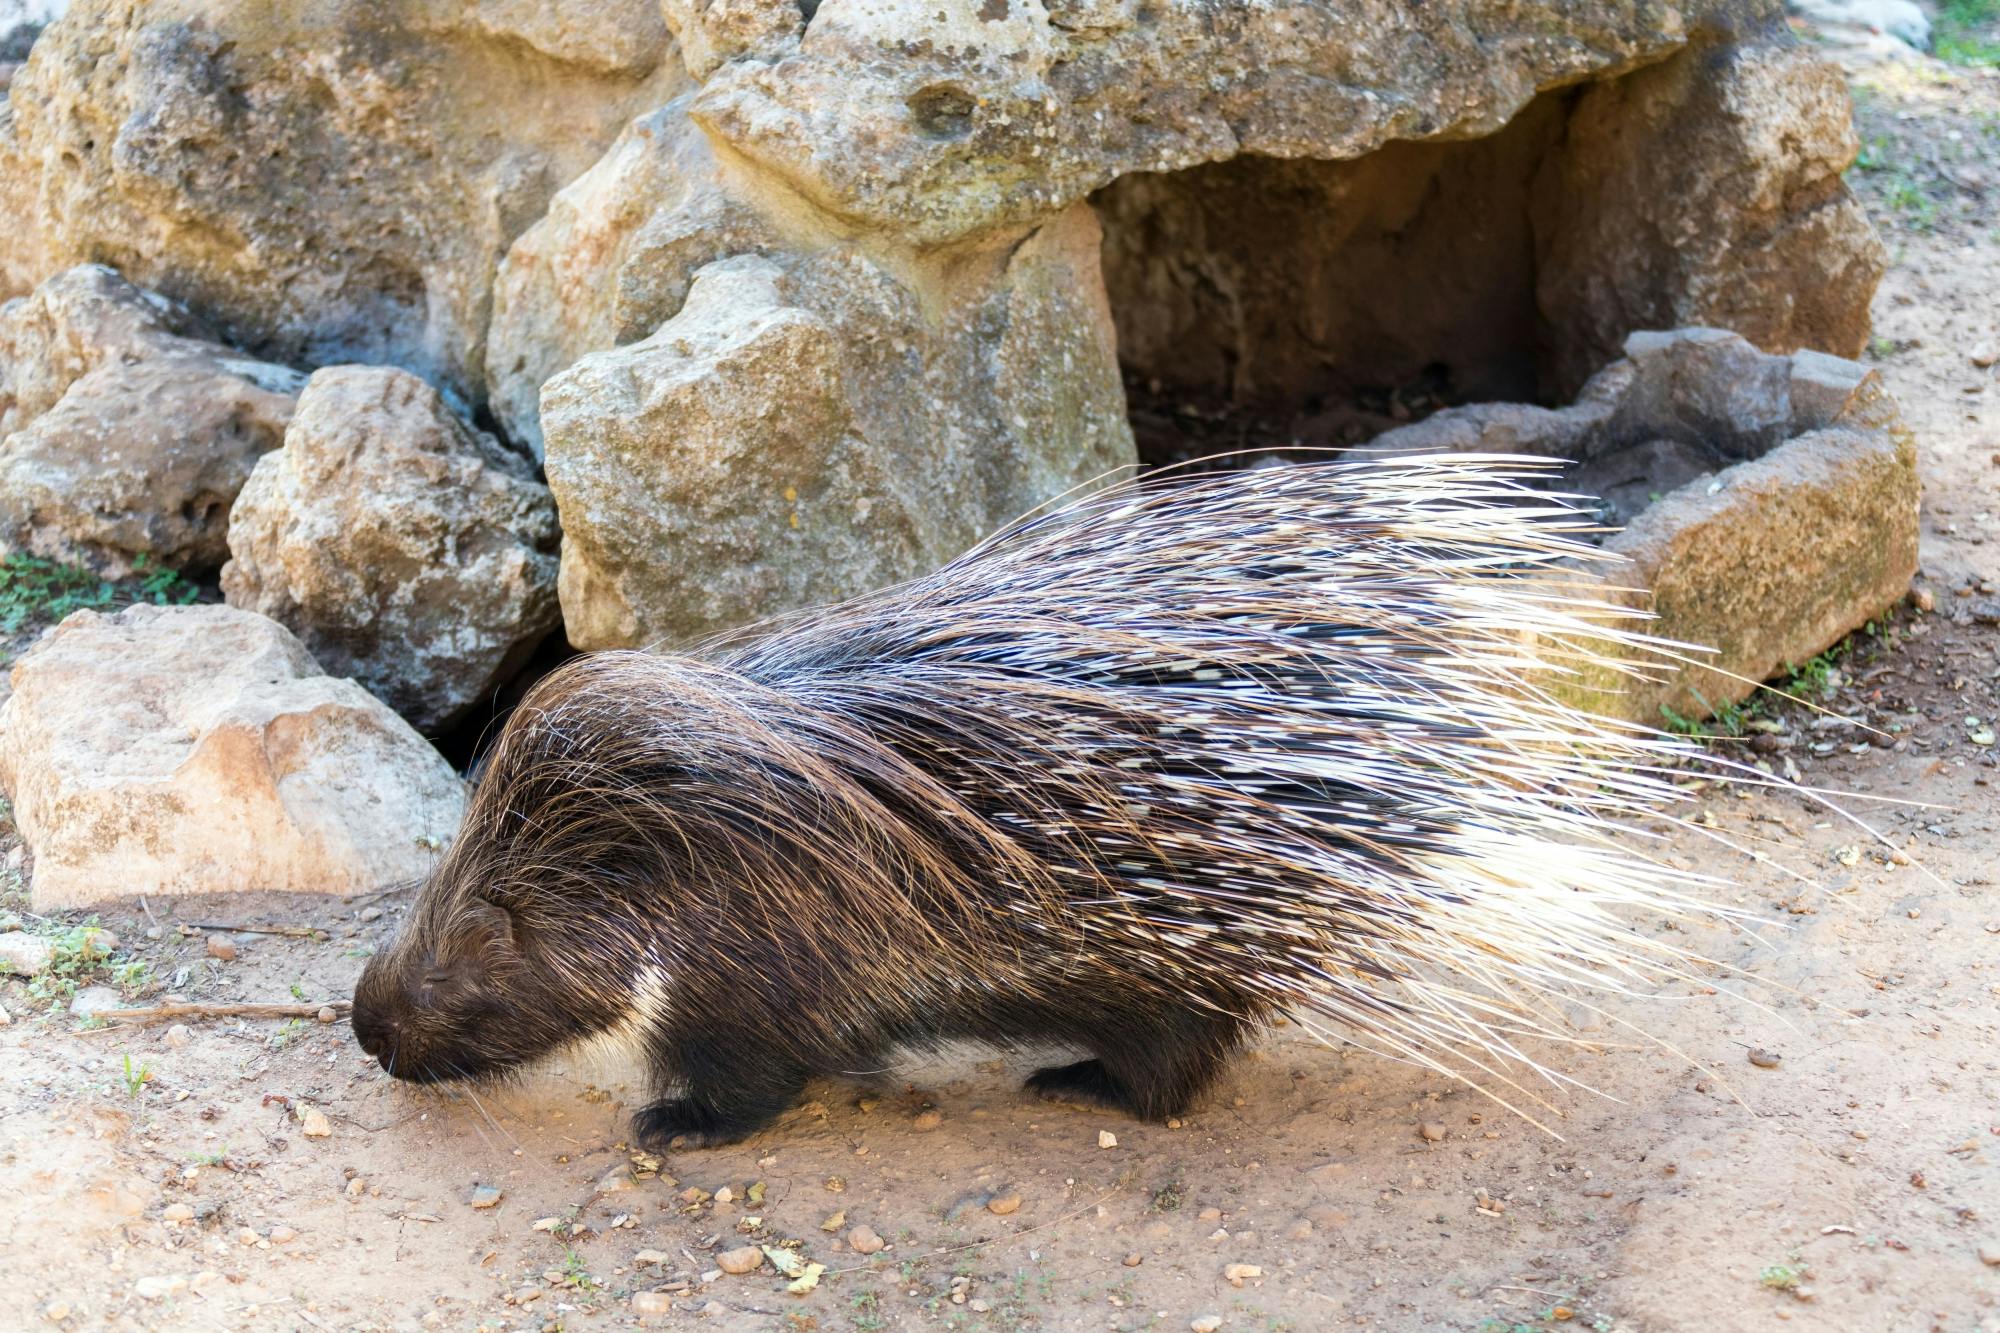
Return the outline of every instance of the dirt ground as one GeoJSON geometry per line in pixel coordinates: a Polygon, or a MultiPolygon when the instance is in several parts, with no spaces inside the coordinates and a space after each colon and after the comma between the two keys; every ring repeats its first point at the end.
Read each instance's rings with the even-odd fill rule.
{"type": "MultiPolygon", "coordinates": [[[[1976,368],[1973,351],[2000,343],[2000,75],[1923,62],[1856,72],[1867,153],[1855,175],[1896,257],[1876,306],[1877,358],[1922,442],[1926,487],[1922,579],[1933,609],[1908,608],[1833,664],[1831,704],[1876,733],[1774,708],[1782,733],[1749,752],[1849,799],[1896,849],[1875,848],[1797,797],[1699,785],[1690,798],[1715,831],[1816,877],[1807,890],[1763,862],[1690,837],[1678,849],[1688,863],[1735,878],[1765,924],[1748,937],[1701,931],[1686,943],[1742,972],[1753,1001],[1695,986],[1612,1006],[1674,1051],[1624,1045],[1601,1027],[1546,1060],[1605,1094],[1561,1097],[1557,1139],[1434,1075],[1276,1029],[1183,1124],[1162,1127],[1034,1102],[1017,1089],[1033,1060],[978,1052],[907,1068],[886,1094],[835,1087],[744,1146],[634,1161],[623,1126],[639,1092],[613,1067],[574,1068],[488,1096],[417,1094],[387,1081],[338,1023],[252,1019],[94,1028],[69,1014],[71,985],[114,987],[126,1002],[342,999],[368,954],[396,930],[405,899],[236,898],[103,912],[117,949],[52,981],[0,985],[0,1329],[587,1329],[654,1326],[795,1331],[897,1329],[1554,1330],[2000,1330],[2000,796],[1990,731],[2000,704],[2000,370],[1976,368]],[[721,1276],[715,1255],[755,1242],[825,1267],[806,1295],[771,1270],[721,1276]],[[214,926],[311,927],[314,936],[230,932],[234,961],[208,957],[214,926]],[[870,1255],[849,1242],[859,1225],[885,1243],[870,1255]]],[[[44,933],[81,924],[27,914],[17,854],[6,871],[0,912],[44,933]]]]}

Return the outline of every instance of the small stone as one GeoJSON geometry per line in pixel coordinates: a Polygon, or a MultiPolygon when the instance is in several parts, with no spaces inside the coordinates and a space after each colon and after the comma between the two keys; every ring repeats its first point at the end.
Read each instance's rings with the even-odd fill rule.
{"type": "Polygon", "coordinates": [[[874,1254],[883,1249],[886,1243],[881,1236],[870,1227],[864,1224],[855,1226],[847,1233],[846,1240],[850,1247],[857,1253],[865,1256],[874,1254]]]}
{"type": "Polygon", "coordinates": [[[2000,1267],[2000,1240],[1982,1243],[1978,1248],[1978,1255],[1982,1263],[1988,1266],[2000,1267]]]}
{"type": "Polygon", "coordinates": [[[1781,1064],[1782,1058],[1780,1054],[1759,1047],[1751,1049],[1748,1053],[1748,1061],[1755,1066],[1762,1068],[1775,1068],[1781,1064]]]}
{"type": "Polygon", "coordinates": [[[185,1048],[191,1043],[192,1037],[191,1029],[187,1025],[178,1023],[169,1027],[165,1035],[165,1040],[168,1046],[177,1049],[185,1048]]]}
{"type": "Polygon", "coordinates": [[[366,1183],[364,1178],[358,1176],[349,1180],[345,1188],[346,1195],[351,1199],[359,1199],[365,1193],[366,1183]]]}
{"type": "Polygon", "coordinates": [[[142,1299],[150,1301],[158,1301],[185,1290],[187,1286],[186,1280],[177,1276],[149,1276],[138,1279],[134,1286],[134,1293],[142,1299]]]}
{"type": "Polygon", "coordinates": [[[161,1216],[162,1220],[173,1223],[185,1222],[194,1219],[194,1209],[186,1203],[177,1203],[168,1206],[162,1210],[161,1216]]]}
{"type": "Polygon", "coordinates": [[[286,1225],[280,1225],[273,1228],[268,1237],[273,1244],[286,1244],[296,1239],[298,1234],[294,1228],[286,1225]]]}
{"type": "Polygon", "coordinates": [[[50,1302],[43,1307],[41,1313],[43,1319],[47,1322],[54,1324],[60,1323],[69,1318],[72,1312],[72,1306],[66,1301],[57,1300],[50,1302]]]}
{"type": "Polygon", "coordinates": [[[543,1298],[546,1293],[542,1288],[532,1285],[525,1285],[510,1294],[508,1298],[510,1302],[518,1306],[530,1304],[543,1298]]]}
{"type": "Polygon", "coordinates": [[[657,1249],[648,1248],[637,1251],[632,1258],[633,1266],[646,1266],[650,1265],[663,1266],[671,1261],[672,1256],[667,1252],[657,1249]]]}
{"type": "Polygon", "coordinates": [[[74,1016],[88,1019],[104,1012],[124,1007],[123,997],[116,988],[107,986],[89,986],[79,991],[71,1001],[69,1012],[74,1016]]]}
{"type": "Polygon", "coordinates": [[[820,1229],[829,1234],[838,1232],[845,1225],[846,1217],[844,1210],[837,1210],[821,1222],[820,1229]]]}
{"type": "Polygon", "coordinates": [[[235,945],[226,935],[213,934],[207,937],[207,953],[209,957],[225,962],[233,961],[238,957],[235,945]]]}
{"type": "Polygon", "coordinates": [[[468,1195],[467,1202],[472,1209],[483,1210],[495,1208],[502,1200],[504,1192],[500,1187],[486,1184],[475,1184],[468,1195]]]}
{"type": "Polygon", "coordinates": [[[1220,1208],[1213,1206],[1201,1208],[1197,1215],[1197,1220],[1206,1222],[1213,1221],[1219,1221],[1222,1215],[1220,1208]]]}
{"type": "Polygon", "coordinates": [[[11,1016],[3,1006],[0,1006],[0,1027],[5,1027],[10,1025],[12,1021],[11,1016]]]}
{"type": "Polygon", "coordinates": [[[1204,1315],[1190,1322],[1189,1327],[1192,1333],[1215,1333],[1222,1327],[1223,1321],[1220,1315],[1204,1315]]]}
{"type": "Polygon", "coordinates": [[[0,971],[25,976],[37,976],[48,967],[53,955],[53,945],[45,939],[16,930],[0,934],[0,971]]]}
{"type": "Polygon", "coordinates": [[[337,1021],[338,1013],[330,1006],[323,1006],[317,1011],[316,1019],[320,1024],[329,1025],[337,1021]]]}
{"type": "Polygon", "coordinates": [[[1970,353],[1970,360],[1975,367],[1982,369],[1990,368],[2000,361],[2000,348],[1992,343],[1981,343],[1973,348],[1970,353]]]}
{"type": "Polygon", "coordinates": [[[1262,1268],[1254,1264],[1234,1263],[1225,1266],[1221,1274],[1232,1286],[1241,1287],[1244,1281],[1263,1277],[1262,1268]]]}
{"type": "Polygon", "coordinates": [[[247,1246],[253,1246],[263,1239],[254,1229],[243,1227],[236,1234],[236,1239],[239,1244],[247,1246]]]}
{"type": "Polygon", "coordinates": [[[915,1131],[926,1132],[936,1130],[942,1123],[942,1114],[934,1109],[920,1112],[911,1120],[911,1126],[915,1131]]]}
{"type": "Polygon", "coordinates": [[[360,921],[364,923],[371,923],[382,918],[383,910],[378,906],[370,906],[362,909],[357,915],[360,921]]]}
{"type": "Polygon", "coordinates": [[[1123,1260],[1123,1266],[1130,1268],[1140,1266],[1143,1262],[1143,1255],[1137,1252],[1133,1252],[1126,1255],[1123,1260]]]}
{"type": "Polygon", "coordinates": [[[699,1314],[705,1317],[718,1317],[728,1312],[728,1308],[719,1301],[709,1301],[700,1309],[699,1314]]]}
{"type": "Polygon", "coordinates": [[[665,1291],[643,1291],[634,1293],[631,1299],[631,1308],[634,1314],[643,1315],[658,1315],[670,1313],[672,1308],[672,1295],[665,1291]]]}
{"type": "Polygon", "coordinates": [[[1116,1135],[1109,1131],[1098,1131],[1098,1145],[1100,1149],[1111,1149],[1118,1146],[1116,1135]]]}
{"type": "MultiPolygon", "coordinates": [[[[636,1182],[628,1166],[620,1166],[610,1172],[596,1183],[595,1189],[598,1194],[620,1193],[636,1188],[636,1182]]],[[[718,1201],[727,1201],[722,1199],[723,1191],[717,1194],[718,1201]]]]}
{"type": "Polygon", "coordinates": [[[720,1252],[716,1255],[715,1262],[722,1272],[732,1275],[744,1275],[755,1271],[764,1261],[764,1256],[760,1248],[753,1244],[720,1252]]]}
{"type": "Polygon", "coordinates": [[[1419,1128],[1419,1132],[1422,1139],[1428,1142],[1441,1142],[1446,1136],[1447,1130],[1445,1125],[1440,1122],[1431,1121],[1422,1123],[1419,1128]]]}
{"type": "Polygon", "coordinates": [[[300,1133],[307,1138],[323,1138],[331,1136],[332,1130],[328,1117],[316,1107],[305,1105],[300,1108],[298,1117],[301,1127],[300,1133]]]}
{"type": "Polygon", "coordinates": [[[988,1211],[996,1215],[1006,1216],[1017,1212],[1022,1203],[1022,1196],[1017,1192],[1010,1191],[990,1198],[986,1205],[988,1211]]]}

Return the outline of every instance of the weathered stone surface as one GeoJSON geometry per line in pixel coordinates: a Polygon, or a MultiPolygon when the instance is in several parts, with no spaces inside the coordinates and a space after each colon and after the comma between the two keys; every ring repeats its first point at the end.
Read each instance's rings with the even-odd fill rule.
{"type": "Polygon", "coordinates": [[[1570,117],[1563,151],[1551,159],[1536,183],[1539,305],[1568,326],[1543,385],[1559,394],[1572,390],[1611,357],[1631,330],[1696,325],[1727,327],[1772,352],[1809,347],[1843,356],[1858,356],[1868,338],[1870,298],[1887,262],[1882,247],[1841,178],[1858,151],[1844,80],[1836,68],[1782,34],[1694,54],[1583,91],[1570,117]]]}
{"type": "Polygon", "coordinates": [[[229,508],[259,456],[279,445],[303,376],[285,367],[254,360],[203,338],[201,322],[173,303],[136,288],[106,267],[86,264],[57,275],[31,295],[0,306],[0,547],[83,564],[115,577],[130,572],[140,557],[201,573],[223,561],[229,508]]]}
{"type": "Polygon", "coordinates": [[[547,214],[514,243],[498,273],[487,353],[491,408],[508,435],[542,454],[539,402],[542,384],[584,355],[644,339],[679,310],[697,268],[729,255],[761,248],[773,238],[752,208],[728,194],[706,137],[687,120],[685,97],[634,121],[599,162],[554,197],[547,214]]]}
{"type": "Polygon", "coordinates": [[[1902,598],[1916,569],[1919,489],[1913,444],[1876,372],[1856,363],[1806,350],[1788,357],[1765,354],[1734,333],[1699,328],[1632,335],[1625,359],[1599,372],[1574,405],[1558,411],[1504,404],[1453,409],[1376,438],[1370,449],[1399,452],[1505,451],[1572,460],[1580,465],[1558,484],[1606,499],[1607,518],[1626,525],[1603,543],[1624,562],[1599,573],[1618,601],[1655,612],[1649,634],[1716,650],[1658,681],[1567,680],[1557,685],[1600,711],[1658,725],[1663,706],[1693,717],[1747,696],[1759,681],[1813,656],[1902,598]]]}
{"type": "Polygon", "coordinates": [[[463,814],[464,786],[443,759],[401,719],[352,681],[327,677],[291,633],[264,617],[222,606],[137,607],[112,615],[78,611],[42,639],[13,668],[14,693],[0,712],[0,776],[22,835],[34,854],[33,901],[38,911],[132,896],[262,889],[359,892],[423,874],[463,814]]]}
{"type": "Polygon", "coordinates": [[[136,281],[189,303],[236,345],[290,363],[388,362],[405,366],[470,400],[482,395],[483,341],[497,256],[542,212],[551,194],[590,165],[630,116],[669,100],[684,78],[654,0],[339,0],[304,6],[249,0],[80,0],[40,38],[13,86],[11,127],[0,123],[0,195],[25,203],[0,243],[0,275],[45,264],[106,260],[136,281]]]}
{"type": "Polygon", "coordinates": [[[1088,210],[1077,208],[1013,246],[958,258],[948,270],[891,272],[853,253],[732,258],[701,269],[678,312],[645,341],[591,355],[551,381],[541,394],[547,470],[564,522],[561,598],[570,642],[587,649],[684,640],[809,602],[846,596],[933,568],[1017,513],[1132,461],[1130,441],[1097,270],[1098,231],[1088,210]]]}
{"type": "Polygon", "coordinates": [[[263,457],[232,510],[223,587],[230,604],[267,615],[292,629],[327,671],[356,678],[422,730],[441,730],[510,675],[559,620],[555,589],[558,533],[553,500],[522,458],[455,418],[433,387],[408,372],[382,367],[337,367],[316,371],[301,394],[282,448],[263,457]]]}
{"type": "Polygon", "coordinates": [[[1495,131],[1537,91],[1657,61],[1691,41],[1782,19],[1774,0],[1699,0],[1692,4],[1494,3],[1478,0],[1417,6],[1390,0],[1335,6],[1303,0],[1251,6],[1172,0],[1144,7],[1118,0],[999,4],[981,0],[823,0],[794,52],[781,38],[755,45],[708,76],[694,112],[712,131],[831,212],[929,244],[1047,216],[1125,173],[1176,169],[1246,153],[1283,157],[1355,158],[1393,139],[1470,136],[1495,131]]]}
{"type": "Polygon", "coordinates": [[[661,0],[662,12],[677,41],[688,71],[701,80],[727,61],[748,54],[767,61],[795,48],[805,25],[803,7],[797,0],[661,0]]]}

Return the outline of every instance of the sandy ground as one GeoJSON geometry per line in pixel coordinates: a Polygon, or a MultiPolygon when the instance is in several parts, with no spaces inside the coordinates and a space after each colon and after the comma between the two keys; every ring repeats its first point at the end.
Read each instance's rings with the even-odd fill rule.
{"type": "MultiPolygon", "coordinates": [[[[1761,755],[1824,787],[1933,804],[1922,810],[1852,800],[1894,847],[1873,847],[1799,798],[1704,786],[1691,799],[1714,831],[1818,878],[1806,891],[1762,860],[1683,837],[1677,855],[1743,885],[1734,901],[1768,922],[1748,937],[1701,930],[1680,940],[1743,973],[1755,1003],[1693,985],[1611,1007],[1674,1048],[1635,1047],[1601,1022],[1546,1060],[1605,1096],[1560,1095],[1555,1138],[1436,1076],[1276,1029],[1182,1125],[1167,1128],[1033,1102],[1017,1090],[1032,1060],[976,1053],[905,1069],[887,1094],[836,1087],[744,1146],[634,1162],[623,1128],[638,1092],[613,1068],[583,1068],[480,1098],[414,1094],[387,1081],[337,1024],[256,1020],[91,1029],[67,1013],[65,988],[0,987],[0,1329],[587,1329],[650,1326],[772,1330],[1075,1329],[1416,1330],[2000,1330],[2000,810],[1994,750],[1972,738],[2000,712],[2000,371],[1976,369],[1969,354],[2000,339],[2000,79],[1923,65],[1858,73],[1869,156],[1856,176],[1897,256],[1878,303],[1876,355],[1922,441],[1927,490],[1922,583],[1935,605],[1854,641],[1831,703],[1881,734],[1780,711],[1786,734],[1761,755]],[[826,1267],[803,1296],[771,1271],[719,1276],[716,1253],[757,1241],[826,1267]],[[848,1239],[860,1224],[886,1243],[865,1256],[848,1239]]],[[[368,950],[391,937],[406,903],[234,898],[102,914],[120,948],[79,982],[122,987],[131,1004],[171,992],[204,1002],[344,998],[368,950]],[[213,925],[316,927],[315,938],[232,932],[233,962],[207,956],[213,925]]],[[[28,917],[18,869],[8,870],[0,909],[40,931],[75,924],[28,917]]]]}

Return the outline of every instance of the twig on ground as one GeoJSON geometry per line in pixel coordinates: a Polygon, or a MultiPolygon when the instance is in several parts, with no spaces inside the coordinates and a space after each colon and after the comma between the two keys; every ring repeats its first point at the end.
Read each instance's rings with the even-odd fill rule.
{"type": "Polygon", "coordinates": [[[177,929],[183,935],[192,935],[205,932],[249,933],[311,939],[325,938],[329,933],[323,928],[297,925],[283,926],[259,926],[209,923],[179,923],[177,929]]]}
{"type": "Polygon", "coordinates": [[[322,1009],[331,1009],[338,1015],[351,1009],[351,1001],[329,1000],[318,1003],[290,1004],[270,1003],[167,1003],[155,1006],[94,1011],[90,1016],[107,1022],[117,1020],[144,1022],[173,1018],[246,1017],[257,1018],[315,1018],[322,1009]]]}

